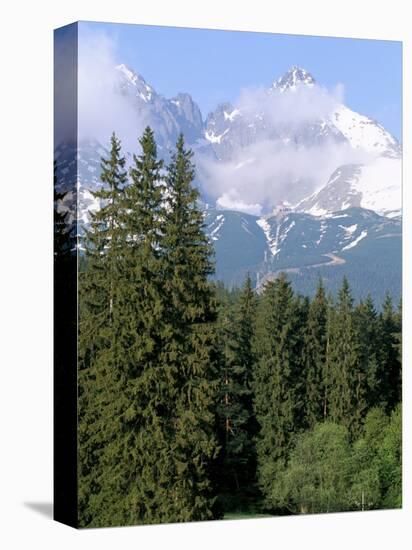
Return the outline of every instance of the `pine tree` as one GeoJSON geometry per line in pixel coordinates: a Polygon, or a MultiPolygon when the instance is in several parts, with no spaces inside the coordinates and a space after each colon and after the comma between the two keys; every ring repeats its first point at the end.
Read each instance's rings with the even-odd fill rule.
{"type": "Polygon", "coordinates": [[[334,311],[330,311],[328,327],[325,373],[327,400],[327,416],[331,421],[345,425],[352,436],[357,436],[361,427],[363,418],[366,412],[366,376],[362,369],[359,344],[354,324],[353,301],[348,281],[345,277],[338,295],[338,300],[334,311]]]}
{"type": "Polygon", "coordinates": [[[257,299],[252,287],[252,282],[250,276],[247,276],[241,293],[239,299],[238,330],[239,335],[237,347],[237,352],[239,359],[239,364],[242,365],[243,371],[241,379],[241,383],[245,390],[241,401],[248,418],[245,427],[248,439],[248,443],[245,447],[245,454],[247,457],[245,472],[247,472],[252,482],[252,492],[253,488],[256,466],[256,459],[254,445],[253,441],[257,433],[258,426],[254,416],[253,401],[253,393],[254,367],[256,359],[254,347],[254,342],[257,308],[257,299]]]}
{"type": "Polygon", "coordinates": [[[80,445],[84,454],[82,464],[88,467],[83,493],[88,496],[83,515],[83,524],[97,526],[170,521],[170,485],[172,462],[168,432],[171,422],[169,414],[173,387],[172,368],[165,368],[161,360],[165,335],[164,262],[162,256],[162,241],[164,213],[164,195],[161,174],[162,162],[158,160],[153,133],[148,127],[140,140],[141,156],[134,155],[130,175],[131,183],[120,193],[119,179],[124,185],[126,174],[119,175],[118,164],[123,168],[124,160],[118,158],[118,148],[113,141],[110,163],[103,163],[102,179],[110,188],[99,194],[106,204],[94,218],[94,232],[89,232],[88,261],[84,287],[85,314],[83,324],[83,338],[98,350],[93,353],[88,349],[84,356],[92,365],[84,386],[83,408],[85,412],[83,441],[80,445]]]}
{"type": "Polygon", "coordinates": [[[106,469],[101,456],[121,436],[115,421],[124,402],[121,396],[124,374],[117,356],[116,344],[119,306],[117,301],[122,230],[121,224],[122,212],[123,188],[127,180],[127,175],[124,169],[125,159],[121,155],[120,142],[113,133],[111,140],[111,150],[109,159],[102,159],[101,172],[102,189],[93,193],[94,197],[102,202],[102,208],[91,216],[90,226],[86,231],[85,243],[86,265],[85,271],[79,274],[80,310],[79,386],[79,525],[100,525],[102,499],[106,499],[108,509],[112,502],[112,497],[105,492],[106,479],[111,475],[110,464],[106,469]]]}
{"type": "Polygon", "coordinates": [[[383,377],[382,391],[381,400],[385,403],[387,412],[392,410],[401,400],[401,360],[400,353],[401,317],[400,309],[395,313],[391,296],[387,294],[384,301],[381,314],[379,315],[380,337],[381,341],[380,350],[380,359],[382,363],[383,377]]]}
{"type": "Polygon", "coordinates": [[[273,506],[272,493],[272,484],[284,467],[292,445],[294,434],[300,430],[299,420],[302,414],[302,403],[300,398],[301,384],[301,364],[297,348],[299,344],[299,326],[298,310],[290,283],[282,273],[277,279],[266,284],[262,299],[261,309],[259,313],[256,340],[256,348],[258,359],[255,369],[254,390],[254,409],[260,428],[257,440],[258,480],[265,499],[265,505],[269,507],[273,506]]]}
{"type": "Polygon", "coordinates": [[[399,374],[398,395],[398,399],[400,403],[402,399],[402,299],[400,299],[397,311],[395,315],[395,320],[396,330],[394,335],[395,337],[395,348],[397,352],[397,356],[399,365],[399,374]]]}
{"type": "Polygon", "coordinates": [[[163,242],[165,209],[164,204],[163,162],[157,158],[157,148],[152,130],[148,126],[140,139],[141,155],[133,155],[133,163],[130,169],[130,184],[125,190],[122,221],[125,233],[125,253],[121,285],[122,302],[121,306],[122,320],[118,343],[118,347],[123,355],[126,372],[126,387],[124,394],[127,400],[127,406],[121,418],[122,442],[107,453],[107,464],[116,456],[116,467],[111,473],[116,487],[111,487],[111,491],[122,490],[122,498],[118,500],[118,518],[120,523],[157,523],[170,521],[170,490],[172,465],[170,443],[168,435],[172,421],[170,414],[174,385],[173,365],[164,365],[162,357],[166,331],[166,304],[164,294],[164,277],[163,242]]]}
{"type": "Polygon", "coordinates": [[[379,330],[376,311],[371,297],[369,294],[365,300],[360,302],[356,308],[354,314],[354,320],[359,348],[360,360],[360,368],[363,376],[366,381],[366,392],[365,397],[368,409],[381,405],[382,389],[380,382],[382,378],[381,363],[379,360],[379,330]]]}
{"type": "Polygon", "coordinates": [[[326,350],[326,329],[328,306],[324,288],[322,280],[320,280],[318,286],[315,297],[310,304],[306,329],[304,339],[304,359],[306,384],[305,407],[306,422],[310,428],[323,419],[325,415],[325,397],[324,374],[326,350]]]}
{"type": "Polygon", "coordinates": [[[226,304],[219,327],[222,355],[218,412],[219,420],[219,438],[222,448],[219,471],[219,485],[225,501],[224,505],[227,509],[238,510],[248,507],[248,501],[256,494],[255,481],[256,458],[253,439],[258,431],[254,417],[252,398],[252,386],[254,359],[253,342],[256,307],[256,297],[252,288],[251,278],[248,276],[234,306],[230,308],[226,304]]]}
{"type": "Polygon", "coordinates": [[[168,305],[165,313],[168,324],[163,343],[163,368],[171,370],[171,385],[173,389],[172,424],[169,431],[172,448],[172,479],[170,496],[170,521],[204,520],[213,517],[215,498],[210,477],[210,469],[218,451],[215,433],[215,405],[217,386],[217,369],[218,358],[214,326],[216,319],[216,302],[213,287],[208,279],[213,272],[211,246],[204,232],[203,216],[197,205],[198,191],[193,187],[194,167],[191,161],[193,153],[185,148],[182,134],[178,139],[175,152],[168,167],[166,180],[167,192],[164,234],[164,295],[168,305]]]}

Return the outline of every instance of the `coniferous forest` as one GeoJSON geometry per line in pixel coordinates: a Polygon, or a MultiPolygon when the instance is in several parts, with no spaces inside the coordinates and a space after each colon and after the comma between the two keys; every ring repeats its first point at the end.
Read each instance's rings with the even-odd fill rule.
{"type": "Polygon", "coordinates": [[[344,279],[337,297],[330,297],[321,279],[313,299],[297,294],[284,273],[268,283],[258,295],[248,276],[241,288],[230,290],[213,281],[213,249],[204,232],[204,216],[198,205],[198,190],[194,187],[195,165],[181,135],[168,165],[158,158],[155,136],[149,127],[140,138],[140,148],[128,168],[118,138],[112,134],[110,156],[101,160],[101,189],[93,193],[102,205],[84,229],[79,277],[78,468],[79,524],[84,527],[206,520],[224,518],[396,508],[401,506],[401,304],[393,304],[389,292],[383,304],[374,304],[370,297],[356,304],[351,295],[350,281],[344,279]]]}

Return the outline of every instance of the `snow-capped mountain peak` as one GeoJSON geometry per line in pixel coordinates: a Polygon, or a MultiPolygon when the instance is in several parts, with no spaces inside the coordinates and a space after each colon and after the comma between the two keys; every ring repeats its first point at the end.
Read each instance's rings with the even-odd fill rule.
{"type": "Polygon", "coordinates": [[[374,162],[364,165],[346,165],[338,167],[323,187],[297,205],[296,209],[316,216],[320,216],[350,207],[361,207],[390,217],[399,216],[401,212],[402,199],[401,188],[402,169],[400,159],[380,155],[374,162]]]}
{"type": "Polygon", "coordinates": [[[345,137],[354,149],[361,149],[370,154],[394,158],[400,158],[401,154],[401,148],[398,141],[378,123],[370,118],[354,111],[343,105],[340,105],[333,114],[330,121],[345,137]]]}
{"type": "Polygon", "coordinates": [[[297,66],[292,66],[290,70],[288,71],[282,76],[273,82],[272,87],[273,88],[281,92],[288,91],[292,91],[296,90],[298,86],[303,85],[309,86],[309,87],[313,86],[316,82],[312,75],[305,69],[297,66]]]}
{"type": "Polygon", "coordinates": [[[156,94],[153,88],[148,84],[146,82],[144,78],[124,64],[120,64],[115,67],[119,73],[121,80],[121,85],[123,89],[127,89],[129,93],[133,92],[137,96],[146,103],[150,102],[156,94]]]}
{"type": "MultiPolygon", "coordinates": [[[[250,206],[262,205],[262,212],[270,212],[278,201],[290,201],[298,211],[320,216],[351,207],[367,208],[388,216],[399,215],[401,208],[401,147],[398,141],[377,122],[337,102],[318,86],[312,74],[302,67],[294,66],[268,88],[250,91],[237,103],[222,102],[204,120],[197,104],[188,93],[179,93],[171,98],[166,98],[149,85],[141,75],[124,64],[113,67],[116,78],[116,89],[145,121],[149,121],[155,133],[160,155],[167,161],[181,131],[185,136],[187,142],[195,151],[198,163],[198,180],[206,201],[229,209],[226,188],[210,191],[209,182],[218,187],[211,178],[220,178],[219,183],[239,189],[236,207],[239,211],[251,212],[250,206]],[[250,186],[254,185],[254,173],[259,174],[260,181],[256,182],[257,189],[265,189],[263,200],[250,191],[250,186]],[[306,111],[312,108],[315,103],[316,118],[307,118],[306,111]],[[252,198],[249,204],[242,195],[243,188],[252,198]],[[271,194],[271,185],[278,186],[279,192],[271,194]],[[323,146],[326,152],[323,156],[317,153],[323,146]],[[313,151],[316,156],[314,163],[309,162],[313,151]],[[319,166],[314,174],[313,165],[319,166]],[[278,162],[277,155],[285,161],[278,162]]],[[[94,164],[89,168],[98,171],[94,164]]]]}
{"type": "Polygon", "coordinates": [[[123,75],[125,79],[127,79],[130,83],[135,84],[139,78],[139,75],[134,71],[124,64],[120,64],[116,66],[116,70],[117,70],[123,75]]]}
{"type": "Polygon", "coordinates": [[[311,195],[305,198],[296,206],[297,210],[304,211],[316,216],[321,216],[339,210],[351,207],[360,207],[372,210],[380,214],[391,217],[400,215],[402,206],[402,198],[401,185],[402,178],[401,147],[398,141],[382,126],[372,119],[353,111],[344,105],[339,105],[332,114],[328,123],[337,128],[344,136],[349,145],[355,149],[368,155],[362,163],[355,163],[338,166],[326,182],[311,195]]]}

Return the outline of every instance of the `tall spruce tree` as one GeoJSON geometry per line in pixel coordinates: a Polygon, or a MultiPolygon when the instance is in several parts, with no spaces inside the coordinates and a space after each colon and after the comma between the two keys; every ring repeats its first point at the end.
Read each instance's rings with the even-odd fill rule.
{"type": "Polygon", "coordinates": [[[116,147],[113,143],[111,164],[113,174],[106,175],[104,162],[102,179],[109,184],[110,195],[101,197],[109,202],[96,216],[98,223],[95,235],[91,235],[88,253],[91,260],[87,266],[84,303],[86,308],[96,292],[104,308],[102,331],[90,337],[87,330],[88,325],[97,327],[99,318],[84,314],[84,335],[98,349],[84,394],[92,397],[84,401],[87,416],[82,423],[87,437],[82,449],[97,445],[97,451],[93,454],[94,466],[90,474],[91,481],[84,492],[90,495],[83,516],[83,524],[97,526],[170,521],[170,493],[172,462],[168,435],[173,386],[171,368],[164,368],[161,358],[166,331],[163,280],[162,241],[164,213],[161,171],[162,162],[158,160],[153,133],[148,127],[140,140],[141,154],[133,157],[133,165],[130,170],[131,183],[120,193],[115,194],[111,187],[118,189],[116,171],[116,147]]]}
{"type": "Polygon", "coordinates": [[[315,296],[310,304],[306,328],[304,338],[304,357],[306,394],[305,397],[305,419],[309,428],[311,428],[325,417],[325,393],[324,376],[326,349],[326,330],[328,307],[325,291],[321,278],[315,296]]]}
{"type": "Polygon", "coordinates": [[[213,287],[207,278],[213,273],[212,248],[204,232],[203,216],[198,207],[198,191],[193,187],[194,167],[191,160],[193,153],[186,148],[181,134],[167,171],[166,181],[167,191],[163,259],[164,264],[163,281],[163,292],[168,304],[165,313],[168,328],[163,341],[162,368],[171,371],[173,405],[170,410],[172,421],[170,428],[172,484],[169,499],[171,508],[169,519],[173,521],[203,520],[213,518],[215,498],[210,477],[210,469],[218,451],[217,440],[214,432],[215,424],[215,404],[217,388],[217,367],[218,357],[214,326],[216,319],[216,301],[213,287]]]}
{"type": "Polygon", "coordinates": [[[401,366],[402,362],[402,299],[400,299],[398,306],[397,312],[395,317],[396,325],[397,330],[395,334],[396,343],[396,347],[398,354],[398,360],[401,366]]]}
{"type": "Polygon", "coordinates": [[[345,276],[341,288],[338,294],[338,300],[334,311],[330,311],[328,327],[325,373],[327,388],[327,417],[334,422],[343,424],[348,428],[352,438],[357,436],[361,428],[362,420],[366,412],[366,401],[367,381],[362,365],[358,340],[354,322],[353,301],[348,281],[345,276]]]}
{"type": "Polygon", "coordinates": [[[224,502],[223,506],[230,510],[246,509],[256,493],[255,473],[256,461],[254,443],[257,427],[253,411],[252,388],[254,359],[253,340],[257,300],[253,290],[251,280],[248,276],[234,306],[230,308],[226,306],[220,320],[219,333],[222,350],[218,411],[219,423],[218,433],[222,450],[220,458],[218,481],[224,502]]]}
{"type": "Polygon", "coordinates": [[[369,294],[366,299],[360,301],[354,312],[354,323],[359,347],[360,361],[360,369],[366,382],[366,388],[365,397],[368,409],[381,405],[382,393],[382,387],[381,382],[383,374],[381,370],[382,363],[379,359],[379,350],[380,344],[379,331],[377,315],[371,296],[369,294]]]}
{"type": "Polygon", "coordinates": [[[383,375],[383,381],[381,393],[381,398],[385,405],[388,412],[392,410],[401,400],[401,356],[400,351],[401,319],[401,311],[395,312],[392,299],[388,292],[385,297],[381,312],[379,316],[380,336],[381,341],[380,352],[380,359],[382,363],[383,375]]]}
{"type": "Polygon", "coordinates": [[[125,159],[121,155],[120,142],[113,133],[111,140],[110,157],[101,161],[103,189],[93,192],[94,197],[101,201],[101,209],[91,216],[90,226],[85,232],[85,270],[79,274],[80,308],[79,381],[79,521],[81,526],[104,524],[108,519],[113,502],[119,494],[110,495],[107,489],[107,481],[110,477],[112,464],[104,463],[103,456],[111,446],[119,442],[121,435],[120,427],[115,421],[126,405],[123,395],[125,373],[116,343],[119,327],[119,286],[122,243],[124,239],[122,227],[123,189],[128,177],[124,169],[125,159]]]}
{"type": "Polygon", "coordinates": [[[301,416],[302,404],[300,396],[301,384],[301,361],[297,351],[300,335],[298,329],[300,325],[297,305],[290,283],[282,273],[278,278],[267,283],[264,290],[258,321],[256,340],[257,363],[255,367],[254,390],[254,409],[260,429],[256,444],[258,464],[258,481],[265,499],[265,506],[271,508],[275,503],[272,498],[272,484],[284,467],[293,443],[293,436],[300,429],[299,422],[301,416]]]}
{"type": "Polygon", "coordinates": [[[254,492],[254,487],[256,464],[256,453],[254,447],[254,439],[256,436],[258,428],[254,413],[253,402],[253,395],[254,367],[256,359],[254,347],[254,339],[256,322],[257,306],[258,304],[256,295],[252,287],[252,281],[249,274],[246,279],[241,293],[239,297],[238,329],[239,335],[236,350],[239,358],[238,363],[242,365],[243,371],[241,378],[241,385],[246,388],[240,401],[247,415],[247,421],[245,425],[245,430],[247,434],[247,444],[244,445],[244,459],[243,461],[245,473],[243,476],[243,483],[247,483],[245,477],[248,476],[251,481],[250,491],[254,492]]]}
{"type": "Polygon", "coordinates": [[[396,330],[394,335],[395,339],[395,348],[397,352],[397,356],[399,365],[399,368],[397,394],[398,401],[401,402],[402,400],[402,299],[400,299],[397,310],[395,316],[395,320],[396,330]]]}
{"type": "Polygon", "coordinates": [[[163,249],[165,209],[164,200],[163,162],[157,158],[157,148],[152,130],[147,126],[140,140],[141,154],[133,156],[133,163],[130,169],[130,185],[125,189],[123,226],[126,234],[124,269],[122,276],[122,329],[118,342],[119,349],[123,351],[127,374],[127,384],[126,393],[128,406],[121,418],[122,444],[108,454],[108,462],[115,453],[117,461],[112,478],[123,494],[119,510],[119,517],[123,523],[158,523],[172,520],[170,497],[173,467],[169,434],[172,422],[171,409],[175,394],[173,365],[164,364],[162,353],[168,333],[166,318],[166,302],[164,294],[164,266],[163,249]]]}

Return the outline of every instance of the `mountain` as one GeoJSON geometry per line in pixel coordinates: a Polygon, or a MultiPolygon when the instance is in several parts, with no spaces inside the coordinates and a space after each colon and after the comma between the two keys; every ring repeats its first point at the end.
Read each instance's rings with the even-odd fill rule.
{"type": "MultiPolygon", "coordinates": [[[[216,278],[231,286],[240,284],[249,272],[258,287],[282,270],[286,271],[298,289],[311,293],[315,287],[320,273],[328,280],[330,290],[335,291],[343,273],[354,279],[357,295],[364,296],[368,290],[378,294],[389,288],[400,294],[401,264],[401,148],[397,140],[377,122],[352,110],[330,96],[307,70],[294,66],[265,89],[254,92],[236,104],[222,103],[203,120],[199,107],[188,93],[180,93],[171,98],[164,98],[139,74],[122,64],[113,68],[117,90],[136,112],[142,124],[150,124],[155,132],[160,157],[167,162],[179,134],[183,133],[188,144],[194,150],[197,169],[196,183],[201,191],[206,230],[215,248],[216,278]],[[261,204],[249,204],[242,194],[253,198],[255,187],[266,190],[264,216],[254,216],[250,212],[260,211],[261,204]],[[225,185],[233,185],[236,192],[233,199],[228,193],[218,197],[216,190],[221,173],[226,174],[225,185]],[[302,156],[310,170],[295,170],[302,156]],[[204,164],[212,169],[208,179],[204,177],[204,164]],[[309,117],[303,116],[314,104],[318,105],[309,117]],[[336,150],[345,153],[335,158],[330,152],[336,150]],[[287,201],[295,206],[278,208],[287,201]],[[349,156],[353,162],[343,162],[349,156]],[[296,118],[293,108],[300,112],[296,118]]],[[[91,192],[100,186],[100,159],[109,152],[97,139],[80,140],[78,151],[71,144],[62,144],[55,150],[57,191],[66,195],[58,203],[58,211],[68,213],[74,229],[80,235],[89,218],[89,212],[100,208],[91,192]],[[79,204],[77,224],[74,217],[79,204]]],[[[128,163],[131,154],[126,152],[128,163]]]]}
{"type": "MultiPolygon", "coordinates": [[[[401,207],[401,147],[395,138],[375,121],[352,110],[331,98],[308,71],[295,66],[256,96],[252,94],[253,101],[240,101],[236,107],[230,103],[222,103],[203,120],[199,107],[188,93],[180,93],[171,98],[164,98],[139,74],[122,64],[113,68],[118,92],[134,107],[143,126],[150,123],[154,130],[158,144],[159,155],[167,161],[179,134],[183,133],[188,144],[195,151],[195,161],[198,168],[196,181],[206,203],[228,208],[236,205],[245,211],[252,211],[242,194],[253,195],[254,177],[258,177],[265,204],[256,206],[269,213],[277,203],[286,200],[294,204],[296,210],[320,215],[353,206],[360,206],[387,215],[399,215],[401,207]],[[311,104],[320,102],[328,107],[305,118],[304,113],[293,119],[293,108],[303,111],[312,109],[311,104]],[[237,200],[226,201],[225,185],[233,185],[237,200]],[[216,177],[227,172],[226,178],[216,183],[216,177]],[[332,152],[336,150],[340,153],[335,160],[332,152]],[[204,165],[211,173],[205,177],[204,165]],[[297,173],[296,166],[303,164],[297,173]],[[349,155],[351,162],[344,161],[349,155]]],[[[95,139],[79,143],[84,152],[81,160],[87,162],[86,150],[90,152],[90,170],[96,167],[95,157],[103,148],[95,139]]],[[[97,185],[86,172],[89,168],[81,166],[80,181],[85,185],[97,185]]]]}
{"type": "MultiPolygon", "coordinates": [[[[282,159],[295,158],[290,152],[306,153],[310,160],[310,152],[316,152],[316,147],[325,146],[325,156],[329,155],[331,145],[342,145],[341,156],[352,157],[352,162],[340,164],[341,159],[339,155],[324,179],[320,169],[315,175],[304,173],[296,177],[292,159],[291,166],[282,166],[282,172],[273,172],[273,184],[281,188],[283,195],[276,199],[290,201],[301,211],[319,215],[354,206],[361,206],[383,214],[398,215],[401,209],[401,147],[397,140],[377,122],[350,109],[338,101],[334,102],[316,82],[313,76],[306,70],[298,67],[292,67],[286,74],[273,82],[272,86],[260,93],[253,108],[235,107],[228,103],[220,105],[206,119],[206,136],[217,158],[223,162],[236,161],[240,167],[254,162],[257,173],[262,162],[267,162],[267,158],[254,156],[258,144],[271,143],[272,147],[263,149],[263,153],[275,155],[282,159]],[[315,112],[312,117],[299,116],[296,121],[292,116],[283,117],[276,111],[284,109],[293,109],[307,104],[309,111],[312,103],[320,102],[329,103],[322,116],[317,117],[315,112]]],[[[319,156],[313,154],[313,162],[319,164],[319,156]]]]}
{"type": "Polygon", "coordinates": [[[346,141],[345,136],[332,121],[318,120],[311,118],[302,122],[291,122],[288,117],[284,118],[273,111],[284,106],[282,102],[276,102],[277,96],[293,94],[305,88],[312,89],[315,85],[315,79],[307,71],[293,66],[285,75],[272,83],[271,87],[261,91],[255,98],[252,94],[252,101],[245,101],[245,107],[235,107],[229,103],[224,103],[218,106],[206,119],[205,137],[210,143],[218,159],[225,161],[241,158],[245,149],[260,142],[272,141],[278,148],[292,147],[299,148],[322,144],[329,142],[342,143],[346,141]]]}
{"type": "Polygon", "coordinates": [[[398,159],[401,155],[401,148],[397,140],[377,122],[348,108],[340,104],[332,114],[331,121],[334,125],[345,137],[353,148],[358,149],[362,149],[371,154],[391,158],[398,159]]]}
{"type": "Polygon", "coordinates": [[[349,275],[356,297],[364,297],[369,293],[380,301],[389,287],[396,297],[400,296],[400,275],[402,238],[401,218],[389,218],[362,208],[352,207],[330,215],[319,216],[283,209],[264,217],[253,216],[229,211],[209,210],[205,211],[205,228],[215,248],[216,271],[215,278],[223,281],[230,286],[240,285],[248,272],[252,276],[258,289],[266,282],[282,271],[287,272],[298,290],[309,294],[314,292],[319,276],[324,277],[327,289],[334,292],[340,287],[343,275],[349,275]]]}
{"type": "Polygon", "coordinates": [[[134,106],[144,124],[150,124],[155,132],[160,154],[165,158],[169,158],[169,151],[174,148],[179,134],[183,133],[188,143],[193,144],[204,137],[204,126],[200,109],[188,93],[180,93],[176,96],[168,99],[157,93],[155,89],[145,81],[143,77],[125,65],[121,64],[115,67],[119,92],[134,106]]]}
{"type": "Polygon", "coordinates": [[[262,268],[262,263],[269,253],[265,234],[257,223],[258,217],[235,211],[222,211],[208,208],[205,212],[205,229],[214,247],[216,267],[215,278],[224,282],[229,286],[241,285],[247,273],[254,275],[262,268]]]}
{"type": "Polygon", "coordinates": [[[309,87],[313,87],[316,83],[314,77],[305,69],[293,65],[289,71],[279,78],[272,83],[272,88],[278,90],[282,92],[289,91],[295,91],[298,86],[305,85],[309,87]]]}
{"type": "Polygon", "coordinates": [[[387,216],[396,216],[401,214],[401,195],[402,167],[400,158],[381,156],[368,165],[354,164],[348,164],[341,166],[334,171],[325,186],[299,203],[296,209],[316,215],[322,215],[354,206],[358,206],[373,210],[387,216]]]}

